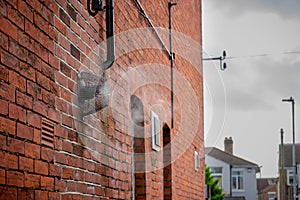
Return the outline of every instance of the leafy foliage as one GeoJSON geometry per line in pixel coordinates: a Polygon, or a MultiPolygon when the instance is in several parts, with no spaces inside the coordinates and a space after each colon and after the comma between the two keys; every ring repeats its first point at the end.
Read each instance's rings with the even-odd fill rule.
{"type": "Polygon", "coordinates": [[[224,195],[221,188],[220,189],[218,185],[219,181],[219,180],[214,178],[211,174],[210,169],[207,165],[205,169],[205,181],[206,185],[210,188],[211,200],[222,200],[224,199],[224,195]]]}

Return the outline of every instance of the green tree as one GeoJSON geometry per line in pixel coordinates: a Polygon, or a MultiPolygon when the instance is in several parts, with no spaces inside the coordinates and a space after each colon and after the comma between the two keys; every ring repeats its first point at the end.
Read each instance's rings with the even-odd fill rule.
{"type": "Polygon", "coordinates": [[[210,192],[211,200],[222,200],[224,199],[224,195],[221,188],[220,189],[218,185],[219,181],[219,180],[215,178],[211,175],[210,168],[207,166],[206,165],[205,172],[205,181],[206,185],[210,188],[210,192]]]}

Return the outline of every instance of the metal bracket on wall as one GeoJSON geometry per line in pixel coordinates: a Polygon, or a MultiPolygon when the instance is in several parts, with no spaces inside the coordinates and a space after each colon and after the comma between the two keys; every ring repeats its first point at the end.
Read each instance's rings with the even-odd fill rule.
{"type": "Polygon", "coordinates": [[[219,60],[220,60],[220,68],[223,72],[227,67],[227,64],[224,62],[223,64],[223,60],[227,59],[226,58],[226,52],[224,49],[223,54],[223,55],[219,57],[205,58],[201,59],[204,61],[219,60]]]}

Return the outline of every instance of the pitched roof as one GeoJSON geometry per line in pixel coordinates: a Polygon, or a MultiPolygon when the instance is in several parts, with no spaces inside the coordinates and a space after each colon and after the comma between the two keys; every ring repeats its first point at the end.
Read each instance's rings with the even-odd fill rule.
{"type": "Polygon", "coordinates": [[[272,186],[276,192],[276,186],[277,188],[276,181],[279,179],[277,178],[260,178],[258,179],[257,180],[257,189],[259,194],[263,192],[263,191],[271,188],[272,186]]]}
{"type": "MultiPolygon", "coordinates": [[[[284,144],[284,159],[285,167],[292,167],[292,144],[284,144]]],[[[298,144],[295,144],[296,159],[296,163],[300,163],[300,143],[296,143],[298,144]]],[[[279,166],[281,166],[281,158],[282,154],[280,148],[281,150],[280,146],[282,145],[279,145],[279,166]]]]}
{"type": "Polygon", "coordinates": [[[222,161],[231,165],[236,166],[251,166],[255,167],[257,172],[259,172],[259,168],[258,165],[252,162],[246,160],[237,156],[231,154],[221,150],[215,147],[206,147],[205,150],[205,155],[208,155],[214,158],[222,161]]]}

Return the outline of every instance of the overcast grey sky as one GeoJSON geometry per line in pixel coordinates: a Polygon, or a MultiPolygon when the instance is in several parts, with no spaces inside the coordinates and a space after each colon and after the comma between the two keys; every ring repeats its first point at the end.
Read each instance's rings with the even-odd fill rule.
{"type": "Polygon", "coordinates": [[[204,57],[213,56],[220,56],[222,50],[226,49],[228,58],[227,62],[228,70],[220,72],[218,62],[204,61],[204,76],[206,84],[205,91],[205,138],[206,146],[216,146],[223,149],[223,139],[228,136],[232,136],[234,141],[234,150],[235,154],[263,166],[262,171],[262,177],[268,177],[277,176],[278,166],[278,145],[280,141],[279,129],[283,127],[285,131],[284,142],[291,143],[291,105],[287,103],[282,103],[280,99],[292,96],[296,99],[296,142],[300,142],[300,17],[300,0],[255,0],[251,1],[241,0],[203,0],[203,48],[205,53],[204,57]]]}

